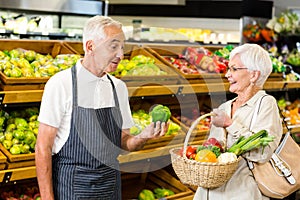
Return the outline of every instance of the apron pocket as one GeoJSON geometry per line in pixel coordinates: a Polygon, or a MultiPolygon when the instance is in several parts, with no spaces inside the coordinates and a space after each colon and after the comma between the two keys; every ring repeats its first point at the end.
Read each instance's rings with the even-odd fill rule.
{"type": "Polygon", "coordinates": [[[74,179],[74,193],[77,199],[111,199],[111,198],[115,192],[117,182],[117,177],[116,170],[113,169],[106,166],[102,168],[98,169],[92,169],[88,168],[80,167],[77,166],[75,170],[74,179]]]}

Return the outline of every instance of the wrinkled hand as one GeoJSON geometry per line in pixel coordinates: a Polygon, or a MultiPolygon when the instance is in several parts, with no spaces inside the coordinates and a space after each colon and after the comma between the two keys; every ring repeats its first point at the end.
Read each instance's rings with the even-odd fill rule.
{"type": "Polygon", "coordinates": [[[153,121],[150,125],[148,125],[139,135],[138,134],[139,138],[149,139],[153,138],[157,138],[166,135],[164,134],[168,131],[169,123],[157,121],[155,125],[153,121]]]}
{"type": "Polygon", "coordinates": [[[223,128],[230,126],[232,124],[232,120],[223,110],[217,109],[213,109],[213,111],[211,111],[215,114],[211,117],[211,122],[214,126],[219,127],[225,127],[223,128]]]}

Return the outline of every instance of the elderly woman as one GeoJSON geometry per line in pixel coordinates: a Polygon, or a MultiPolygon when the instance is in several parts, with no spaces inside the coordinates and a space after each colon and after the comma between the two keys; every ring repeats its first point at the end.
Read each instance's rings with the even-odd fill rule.
{"type": "Polygon", "coordinates": [[[269,95],[262,89],[265,82],[272,70],[272,63],[268,54],[263,48],[256,44],[245,44],[235,48],[231,53],[228,70],[225,76],[228,80],[230,84],[229,91],[238,95],[235,98],[224,103],[214,110],[215,115],[212,119],[212,124],[209,137],[214,137],[226,144],[227,148],[231,146],[240,136],[248,137],[255,132],[265,129],[269,134],[274,135],[276,139],[271,143],[262,152],[262,149],[253,150],[243,155],[245,159],[241,159],[237,170],[229,181],[221,187],[214,189],[207,189],[199,187],[196,192],[193,200],[261,200],[270,199],[262,195],[254,179],[252,174],[247,165],[246,159],[251,161],[263,163],[269,160],[273,152],[278,145],[282,135],[282,125],[276,100],[273,96],[269,95]],[[254,118],[254,112],[257,104],[260,104],[258,112],[254,118]]]}

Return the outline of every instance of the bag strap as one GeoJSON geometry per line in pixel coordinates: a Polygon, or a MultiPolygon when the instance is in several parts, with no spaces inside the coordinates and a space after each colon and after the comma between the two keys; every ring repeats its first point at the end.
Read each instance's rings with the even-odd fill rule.
{"type": "Polygon", "coordinates": [[[261,97],[260,98],[258,101],[260,102],[258,104],[257,102],[255,109],[254,114],[251,121],[250,128],[249,128],[251,132],[253,127],[253,126],[255,123],[256,122],[260,107],[261,103],[262,103],[262,99],[266,96],[268,96],[268,94],[264,95],[261,97]]]}
{"type": "MultiPolygon", "coordinates": [[[[252,131],[253,126],[255,123],[256,122],[259,111],[260,106],[263,98],[266,96],[268,96],[266,95],[268,94],[264,95],[261,97],[260,98],[258,101],[259,101],[256,105],[253,116],[251,120],[250,126],[249,130],[252,131]]],[[[248,164],[249,169],[252,170],[254,167],[253,162],[247,159],[246,160],[248,164]]]]}
{"type": "MultiPolygon", "coordinates": [[[[283,122],[287,130],[287,132],[274,152],[271,157],[270,161],[274,169],[278,175],[283,176],[285,177],[287,181],[291,184],[295,184],[296,182],[295,178],[293,176],[290,168],[278,155],[283,148],[286,142],[290,135],[290,129],[287,124],[285,120],[285,116],[282,113],[279,107],[278,106],[279,112],[283,120],[283,122]]],[[[253,125],[256,121],[259,111],[260,106],[263,98],[268,95],[265,95],[260,98],[259,103],[257,103],[251,123],[250,127],[250,131],[252,130],[253,126],[253,125]]],[[[247,159],[246,159],[249,169],[252,170],[254,169],[254,165],[253,162],[247,159]]]]}

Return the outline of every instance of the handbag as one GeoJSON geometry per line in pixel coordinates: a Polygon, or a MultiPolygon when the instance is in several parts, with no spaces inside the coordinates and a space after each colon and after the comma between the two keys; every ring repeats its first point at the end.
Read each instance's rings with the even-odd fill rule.
{"type": "MultiPolygon", "coordinates": [[[[281,199],[288,196],[296,191],[300,189],[300,168],[299,164],[300,156],[300,149],[299,145],[295,142],[291,136],[290,131],[288,127],[281,112],[280,113],[283,117],[283,121],[288,131],[285,135],[276,149],[272,155],[271,159],[265,163],[259,163],[253,162],[248,160],[248,164],[249,168],[252,172],[256,182],[262,194],[266,196],[274,198],[281,199]]],[[[252,122],[255,121],[254,119],[258,113],[260,104],[260,102],[255,110],[254,117],[252,118],[252,122]]],[[[263,97],[260,100],[261,102],[263,97]]]]}

